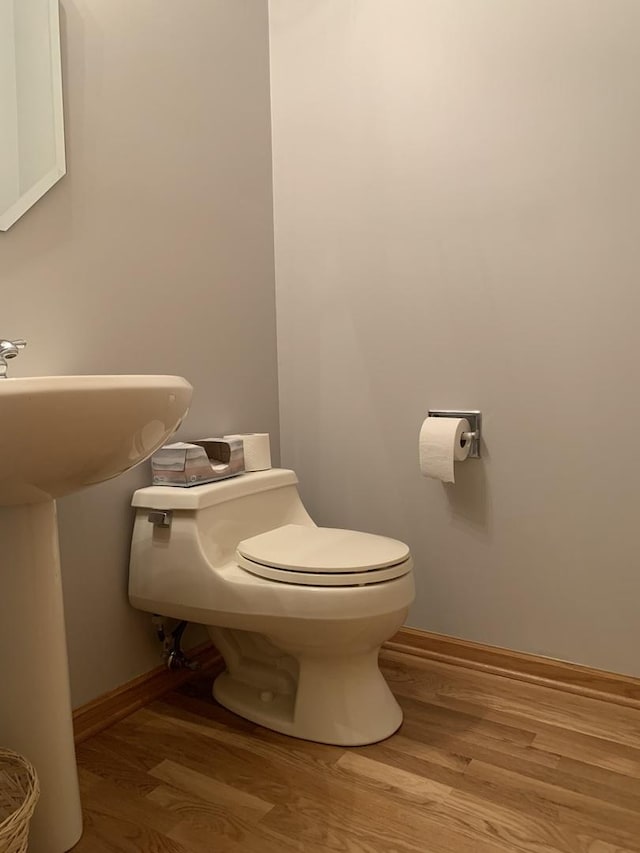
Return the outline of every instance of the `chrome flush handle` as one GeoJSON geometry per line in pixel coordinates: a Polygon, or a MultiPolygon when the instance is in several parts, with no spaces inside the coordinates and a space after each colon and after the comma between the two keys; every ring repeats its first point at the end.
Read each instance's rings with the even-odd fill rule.
{"type": "Polygon", "coordinates": [[[12,341],[10,340],[0,339],[0,378],[7,378],[7,360],[14,358],[18,355],[20,351],[26,347],[27,343],[24,339],[19,339],[12,341]]]}

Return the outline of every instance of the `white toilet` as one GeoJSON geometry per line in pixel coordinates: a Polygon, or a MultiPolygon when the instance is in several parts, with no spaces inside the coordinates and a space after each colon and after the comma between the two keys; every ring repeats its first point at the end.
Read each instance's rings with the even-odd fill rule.
{"type": "Polygon", "coordinates": [[[379,647],[401,627],[414,596],[412,561],[408,547],[399,541],[369,534],[317,527],[306,511],[298,494],[296,474],[291,470],[271,469],[188,489],[158,486],[137,490],[132,501],[136,514],[131,550],[129,598],[138,609],[207,625],[212,640],[223,656],[228,670],[216,678],[212,693],[221,704],[245,718],[288,735],[331,744],[358,745],[376,742],[390,736],[402,723],[402,713],[378,667],[379,647]]]}

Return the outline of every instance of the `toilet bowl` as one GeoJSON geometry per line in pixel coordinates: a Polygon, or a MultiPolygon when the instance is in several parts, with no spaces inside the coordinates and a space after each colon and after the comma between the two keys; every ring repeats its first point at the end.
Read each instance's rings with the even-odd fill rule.
{"type": "Polygon", "coordinates": [[[212,693],[223,706],[254,722],[295,737],[339,745],[361,745],[385,739],[401,725],[402,713],[378,667],[378,649],[403,623],[414,596],[412,561],[407,545],[392,539],[358,532],[317,527],[304,508],[297,489],[297,478],[293,470],[271,469],[191,488],[151,487],[135,491],[132,503],[136,510],[130,561],[129,596],[132,605],[144,611],[205,624],[227,667],[215,681],[212,693]]]}

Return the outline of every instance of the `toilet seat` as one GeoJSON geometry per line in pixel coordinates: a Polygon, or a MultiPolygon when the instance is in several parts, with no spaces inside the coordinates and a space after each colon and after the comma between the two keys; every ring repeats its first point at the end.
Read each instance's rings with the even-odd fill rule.
{"type": "Polygon", "coordinates": [[[404,543],[385,537],[356,531],[289,524],[240,542],[237,548],[237,562],[240,567],[254,575],[280,583],[322,586],[352,586],[377,583],[398,578],[410,572],[413,564],[408,547],[404,543]]]}

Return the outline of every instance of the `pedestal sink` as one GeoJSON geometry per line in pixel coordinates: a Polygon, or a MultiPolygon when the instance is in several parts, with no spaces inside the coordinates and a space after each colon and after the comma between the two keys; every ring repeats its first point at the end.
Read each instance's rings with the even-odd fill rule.
{"type": "Polygon", "coordinates": [[[37,768],[41,784],[41,797],[32,821],[29,853],[64,853],[80,839],[82,825],[73,736],[58,545],[55,498],[117,476],[147,458],[178,427],[189,406],[192,390],[186,379],[170,376],[66,376],[0,379],[0,643],[0,744],[27,755],[37,768]]]}

